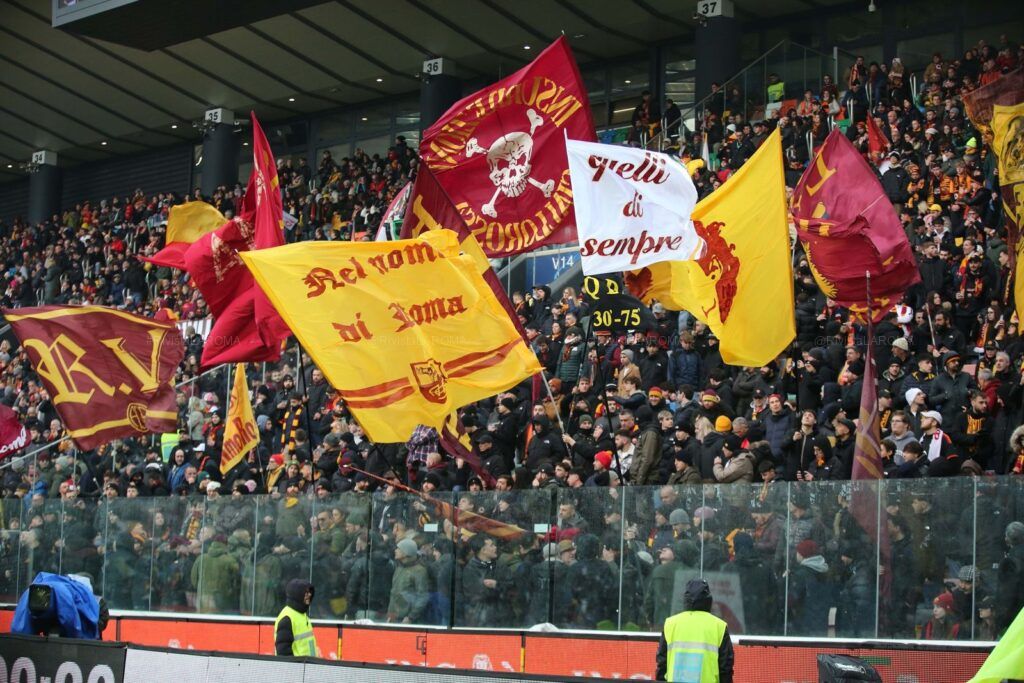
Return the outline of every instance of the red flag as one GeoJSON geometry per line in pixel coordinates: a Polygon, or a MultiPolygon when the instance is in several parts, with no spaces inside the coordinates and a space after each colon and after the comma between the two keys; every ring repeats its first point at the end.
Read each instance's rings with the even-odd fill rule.
{"type": "Polygon", "coordinates": [[[420,148],[421,160],[433,171],[488,257],[501,257],[529,251],[543,245],[568,243],[577,240],[564,137],[594,141],[595,135],[586,89],[564,36],[543,51],[534,61],[506,78],[457,102],[424,133],[420,148]]]}
{"type": "Polygon", "coordinates": [[[188,248],[184,259],[189,273],[216,319],[204,346],[201,363],[204,368],[222,363],[275,361],[280,357],[282,340],[288,336],[288,329],[255,283],[251,274],[238,256],[239,252],[283,243],[282,223],[283,219],[276,170],[266,139],[253,115],[254,133],[254,165],[238,215],[214,232],[201,237],[188,248]]]}
{"type": "Polygon", "coordinates": [[[45,306],[36,308],[4,310],[4,315],[22,344],[49,394],[53,404],[77,446],[83,450],[93,449],[113,439],[152,433],[176,431],[178,414],[173,383],[175,372],[184,355],[184,345],[176,326],[136,316],[115,309],[93,306],[71,307],[45,306]]]}
{"type": "Polygon", "coordinates": [[[866,124],[868,136],[868,143],[869,153],[873,161],[886,152],[891,145],[880,129],[875,121],[873,116],[869,114],[866,120],[866,124]]]}
{"type": "Polygon", "coordinates": [[[0,404],[0,460],[10,456],[23,448],[28,442],[27,430],[20,422],[16,412],[4,404],[0,404]]]}
{"type": "MultiPolygon", "coordinates": [[[[279,178],[271,148],[254,112],[250,112],[253,129],[253,170],[256,194],[254,203],[255,249],[265,249],[284,245],[283,231],[284,227],[283,209],[279,178]]],[[[290,331],[260,288],[253,287],[255,323],[264,346],[280,348],[280,343],[289,336],[290,331]]]]}
{"type": "Polygon", "coordinates": [[[824,293],[862,320],[867,316],[865,297],[865,273],[870,271],[872,291],[871,316],[877,322],[895,305],[908,287],[920,281],[920,274],[909,242],[900,222],[876,176],[852,144],[837,130],[833,130],[798,183],[791,201],[792,214],[812,272],[824,293]]]}

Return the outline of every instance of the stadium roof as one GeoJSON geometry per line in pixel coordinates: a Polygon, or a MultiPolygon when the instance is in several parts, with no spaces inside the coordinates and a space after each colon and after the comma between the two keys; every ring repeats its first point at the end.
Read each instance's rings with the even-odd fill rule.
{"type": "MultiPolygon", "coordinates": [[[[669,41],[692,42],[694,29],[691,5],[674,0],[455,0],[343,0],[310,6],[308,0],[274,0],[286,13],[148,51],[70,33],[51,27],[51,0],[10,0],[0,5],[0,182],[13,179],[34,150],[49,149],[59,153],[62,164],[74,165],[117,155],[128,155],[198,138],[191,124],[210,107],[227,107],[243,117],[250,108],[269,122],[418,91],[422,60],[439,55],[455,60],[460,78],[491,80],[524,64],[536,51],[564,31],[582,64],[611,60],[624,55],[643,55],[651,44],[669,41]]],[[[807,11],[826,5],[849,4],[839,0],[736,0],[736,16],[747,23],[807,11]]],[[[137,42],[156,31],[178,28],[139,24],[117,27],[120,42],[137,42]]],[[[205,17],[186,12],[182,23],[202,29],[205,17]]],[[[217,6],[207,0],[199,6],[217,6]]]]}

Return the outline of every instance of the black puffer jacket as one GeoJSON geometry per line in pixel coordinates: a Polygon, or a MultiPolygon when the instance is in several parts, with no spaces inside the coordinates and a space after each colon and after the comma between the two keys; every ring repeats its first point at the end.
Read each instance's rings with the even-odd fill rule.
{"type": "MultiPolygon", "coordinates": [[[[286,605],[291,608],[302,613],[307,613],[310,606],[305,603],[305,592],[315,593],[315,589],[310,582],[300,579],[293,579],[286,585],[286,605]]],[[[291,656],[294,637],[291,621],[289,617],[283,617],[279,623],[276,631],[275,642],[275,651],[278,656],[291,656]]]]}

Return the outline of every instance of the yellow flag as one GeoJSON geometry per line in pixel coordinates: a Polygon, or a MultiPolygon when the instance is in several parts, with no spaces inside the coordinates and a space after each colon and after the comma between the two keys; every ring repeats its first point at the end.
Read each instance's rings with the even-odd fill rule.
{"type": "Polygon", "coordinates": [[[166,243],[182,242],[191,244],[204,235],[221,227],[227,220],[219,210],[207,203],[200,201],[194,201],[171,207],[168,217],[166,236],[166,243]]]}
{"type": "Polygon", "coordinates": [[[991,123],[993,138],[993,148],[998,158],[999,183],[1005,186],[1024,182],[1024,102],[1010,106],[994,105],[991,123]]]}
{"type": "Polygon", "coordinates": [[[479,265],[472,255],[461,252],[456,234],[449,230],[431,230],[413,239],[388,242],[314,242],[240,253],[262,290],[345,401],[373,442],[405,442],[419,423],[441,429],[447,417],[458,407],[509,389],[541,368],[479,272],[479,265]]]}
{"type": "Polygon", "coordinates": [[[780,133],[776,130],[747,162],[720,188],[696,205],[692,215],[696,229],[708,246],[704,256],[697,261],[660,263],[627,274],[626,282],[632,292],[646,302],[657,300],[670,309],[686,310],[707,324],[720,341],[722,359],[730,365],[759,367],[767,364],[783,352],[795,336],[790,246],[780,133]]]}
{"type": "Polygon", "coordinates": [[[235,371],[235,375],[225,429],[220,464],[221,473],[226,474],[239,463],[246,453],[257,446],[259,442],[258,430],[250,400],[245,373],[245,363],[237,363],[235,371]]]}

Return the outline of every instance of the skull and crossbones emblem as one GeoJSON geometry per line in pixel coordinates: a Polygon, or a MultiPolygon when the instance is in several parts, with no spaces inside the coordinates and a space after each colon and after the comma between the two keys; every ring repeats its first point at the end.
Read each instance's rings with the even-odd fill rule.
{"type": "Polygon", "coordinates": [[[507,133],[495,139],[487,150],[479,145],[476,138],[472,138],[467,142],[465,155],[467,159],[476,154],[485,154],[489,170],[489,178],[496,188],[490,200],[481,207],[482,213],[493,218],[497,218],[496,202],[500,194],[510,198],[515,198],[523,194],[530,184],[537,187],[545,197],[551,197],[555,184],[553,178],[542,183],[530,177],[532,168],[533,136],[537,128],[544,124],[542,117],[532,109],[527,109],[526,114],[530,124],[529,132],[521,131],[507,133]]]}

